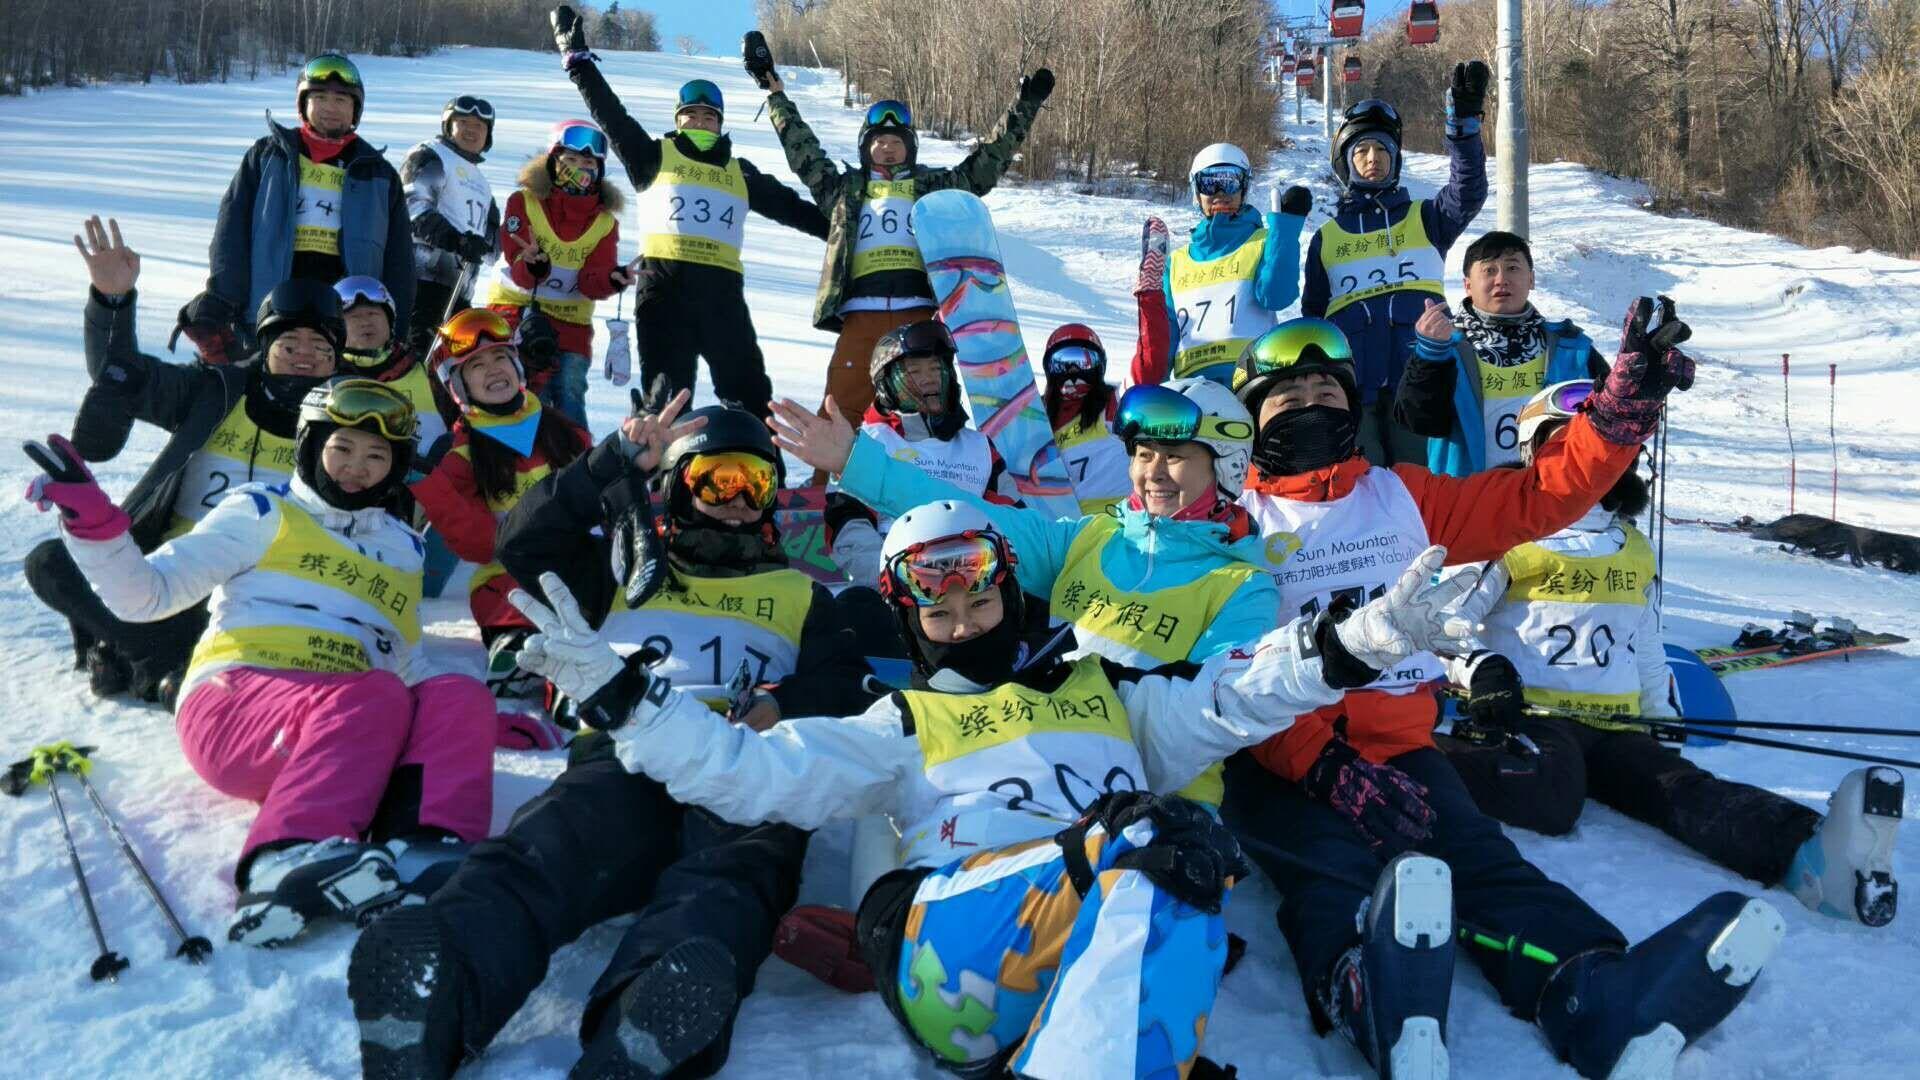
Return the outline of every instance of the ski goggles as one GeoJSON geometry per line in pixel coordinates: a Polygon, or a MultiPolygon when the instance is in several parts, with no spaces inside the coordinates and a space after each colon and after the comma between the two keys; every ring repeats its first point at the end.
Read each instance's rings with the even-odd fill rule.
{"type": "Polygon", "coordinates": [[[449,116],[469,116],[476,117],[489,124],[495,120],[495,110],[488,100],[470,95],[461,95],[448,104],[445,111],[449,116]]]}
{"type": "Polygon", "coordinates": [[[383,437],[390,441],[403,442],[412,439],[418,426],[418,417],[413,405],[407,397],[387,384],[368,378],[350,378],[334,382],[329,388],[324,411],[328,418],[341,426],[358,428],[371,421],[383,437]]]}
{"type": "Polygon", "coordinates": [[[1243,192],[1247,184],[1247,178],[1241,170],[1233,166],[1210,166],[1195,174],[1193,183],[1196,192],[1201,195],[1235,195],[1243,192]]]}
{"type": "Polygon", "coordinates": [[[1086,345],[1064,345],[1047,354],[1043,361],[1043,368],[1048,375],[1090,373],[1101,370],[1107,360],[1101,351],[1086,345]]]}
{"type": "Polygon", "coordinates": [[[607,135],[597,127],[581,121],[567,121],[554,125],[551,134],[551,145],[600,158],[606,158],[608,146],[607,135]]]}
{"type": "Polygon", "coordinates": [[[887,565],[882,583],[888,599],[903,606],[923,607],[936,606],[948,594],[956,589],[968,594],[981,594],[999,586],[1012,566],[996,538],[989,534],[970,531],[961,534],[915,545],[898,554],[887,565]]]}
{"type": "Polygon", "coordinates": [[[502,314],[485,308],[471,308],[458,314],[444,324],[439,331],[447,356],[454,359],[464,358],[482,347],[493,344],[513,345],[516,339],[513,329],[502,314]]]}
{"type": "Polygon", "coordinates": [[[712,81],[697,79],[685,83],[680,89],[677,101],[676,112],[693,107],[706,107],[724,115],[723,95],[721,91],[712,81]]]}
{"type": "Polygon", "coordinates": [[[1330,366],[1347,368],[1350,373],[1353,360],[1351,346],[1344,333],[1332,323],[1322,319],[1300,318],[1283,323],[1264,333],[1249,344],[1241,356],[1232,376],[1232,389],[1237,393],[1256,379],[1269,375],[1280,376],[1325,369],[1330,366]]]}
{"type": "Polygon", "coordinates": [[[1582,379],[1565,381],[1548,386],[1533,397],[1522,407],[1515,420],[1519,443],[1523,446],[1530,443],[1541,427],[1550,422],[1571,420],[1580,410],[1595,388],[1591,380],[1582,379]]]}
{"type": "Polygon", "coordinates": [[[310,59],[302,70],[301,82],[311,84],[333,81],[357,88],[363,88],[362,78],[356,66],[344,56],[336,54],[324,54],[310,59]]]}
{"type": "Polygon", "coordinates": [[[701,501],[713,505],[725,505],[744,494],[755,509],[765,509],[773,503],[779,478],[775,464],[756,454],[738,451],[694,454],[684,466],[682,475],[688,491],[701,501]]]}
{"type": "Polygon", "coordinates": [[[1344,119],[1349,121],[1370,120],[1380,121],[1398,127],[1401,122],[1400,115],[1391,104],[1379,99],[1370,98],[1355,103],[1347,107],[1342,114],[1344,119]]]}
{"type": "Polygon", "coordinates": [[[895,354],[894,360],[927,355],[951,358],[957,354],[957,346],[949,330],[944,323],[931,319],[926,319],[907,326],[899,339],[899,346],[895,354]]]}
{"type": "Polygon", "coordinates": [[[1251,425],[1242,420],[1207,416],[1196,402],[1182,394],[1165,386],[1148,384],[1131,387],[1119,402],[1113,431],[1130,447],[1137,440],[1174,443],[1211,439],[1250,442],[1255,434],[1251,425]]]}
{"type": "Polygon", "coordinates": [[[395,307],[392,297],[382,282],[371,275],[354,275],[340,280],[334,286],[334,290],[339,299],[343,313],[360,303],[372,303],[380,305],[392,313],[395,307]]]}
{"type": "Polygon", "coordinates": [[[892,126],[911,128],[913,124],[910,108],[904,103],[896,100],[883,100],[872,104],[865,115],[865,126],[869,128],[884,126],[892,126]]]}

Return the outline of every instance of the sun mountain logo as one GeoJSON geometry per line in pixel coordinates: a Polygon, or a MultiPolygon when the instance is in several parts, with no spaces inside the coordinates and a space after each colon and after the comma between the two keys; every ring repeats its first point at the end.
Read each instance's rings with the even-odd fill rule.
{"type": "Polygon", "coordinates": [[[1267,537],[1264,555],[1270,565],[1281,565],[1302,547],[1303,543],[1297,534],[1290,532],[1277,532],[1267,537]]]}

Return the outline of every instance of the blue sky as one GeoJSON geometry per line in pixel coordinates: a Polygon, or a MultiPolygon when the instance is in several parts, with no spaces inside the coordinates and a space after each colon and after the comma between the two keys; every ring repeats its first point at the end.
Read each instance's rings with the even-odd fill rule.
{"type": "MultiPolygon", "coordinates": [[[[754,23],[753,0],[623,0],[623,8],[631,7],[652,12],[656,15],[663,49],[674,50],[676,37],[684,33],[692,34],[704,44],[706,53],[718,55],[737,55],[741,37],[754,23]]],[[[591,6],[605,8],[606,0],[600,0],[591,6]]]]}

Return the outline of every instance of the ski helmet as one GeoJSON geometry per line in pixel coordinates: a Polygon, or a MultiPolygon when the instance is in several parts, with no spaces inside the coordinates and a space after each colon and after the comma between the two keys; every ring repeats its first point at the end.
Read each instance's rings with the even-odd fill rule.
{"type": "Polygon", "coordinates": [[[945,409],[937,420],[929,419],[935,437],[949,438],[965,424],[966,416],[961,404],[958,380],[953,368],[957,347],[947,327],[935,319],[925,319],[890,330],[877,341],[870,356],[870,378],[875,390],[875,405],[881,412],[891,415],[920,412],[909,404],[902,374],[895,367],[898,362],[914,357],[933,356],[943,361],[948,368],[945,409]]]}
{"type": "Polygon", "coordinates": [[[277,337],[288,330],[301,327],[311,328],[325,336],[337,356],[344,348],[345,331],[339,298],[334,289],[318,281],[291,277],[277,286],[263,299],[257,311],[254,331],[257,344],[263,355],[277,337]]]}
{"type": "Polygon", "coordinates": [[[1249,343],[1243,350],[1232,375],[1233,391],[1249,413],[1256,414],[1274,384],[1286,378],[1318,372],[1330,375],[1340,383],[1347,395],[1350,410],[1357,411],[1360,403],[1354,371],[1351,346],[1340,327],[1322,318],[1296,318],[1274,326],[1249,343]]]}
{"type": "MultiPolygon", "coordinates": [[[[690,494],[684,482],[685,465],[696,455],[730,452],[745,452],[761,457],[775,465],[776,487],[784,488],[786,481],[784,462],[764,422],[758,417],[738,407],[722,404],[695,409],[685,414],[682,422],[704,417],[704,426],[669,443],[663,453],[658,469],[665,482],[669,514],[678,525],[694,521],[690,494]]],[[[771,522],[775,504],[769,504],[762,516],[762,523],[771,522]]]]}
{"type": "Polygon", "coordinates": [[[364,105],[364,85],[357,67],[345,56],[336,52],[325,52],[312,57],[303,68],[296,90],[296,110],[302,122],[306,122],[305,106],[308,92],[322,88],[346,92],[353,100],[353,128],[359,127],[364,105]]]}
{"type": "Polygon", "coordinates": [[[1221,142],[1204,147],[1193,158],[1187,175],[1190,189],[1201,172],[1214,167],[1229,167],[1237,170],[1249,180],[1253,171],[1247,154],[1235,144],[1221,142]]]}
{"type": "Polygon", "coordinates": [[[1591,379],[1577,379],[1564,381],[1547,386],[1528,399],[1516,416],[1517,447],[1529,447],[1540,431],[1549,423],[1570,421],[1581,409],[1595,388],[1591,379]]]}
{"type": "Polygon", "coordinates": [[[549,179],[557,183],[556,166],[559,154],[564,150],[591,156],[596,160],[595,185],[605,178],[608,147],[608,140],[603,130],[589,120],[573,119],[556,123],[550,128],[549,145],[546,160],[546,171],[549,179]]]}
{"type": "Polygon", "coordinates": [[[677,126],[681,113],[691,108],[702,107],[708,108],[719,114],[723,123],[725,112],[723,95],[719,87],[711,81],[704,79],[694,79],[683,84],[679,91],[674,117],[677,126]]]}
{"type": "Polygon", "coordinates": [[[977,681],[990,684],[1004,680],[1013,670],[1025,617],[1024,596],[1014,573],[1018,561],[1010,545],[985,512],[968,502],[941,500],[916,507],[894,521],[883,543],[880,591],[892,609],[913,661],[922,677],[948,666],[977,681]],[[976,593],[998,588],[1006,608],[1000,626],[964,642],[941,644],[926,639],[917,610],[937,601],[955,586],[976,593]]]}
{"type": "Polygon", "coordinates": [[[480,119],[486,127],[487,137],[481,153],[490,152],[494,140],[495,110],[488,100],[471,95],[461,95],[448,101],[443,108],[441,134],[451,142],[452,136],[452,123],[456,117],[468,116],[480,119]]]}
{"type": "Polygon", "coordinates": [[[1057,328],[1050,336],[1045,347],[1042,365],[1044,374],[1051,379],[1057,374],[1074,374],[1091,382],[1104,381],[1107,359],[1103,344],[1095,331],[1084,324],[1070,323],[1057,328]],[[1084,364],[1064,367],[1057,372],[1054,362],[1055,352],[1074,346],[1082,347],[1083,355],[1094,360],[1092,367],[1084,364]]]}
{"type": "Polygon", "coordinates": [[[869,107],[859,133],[859,158],[863,169],[871,168],[870,146],[873,138],[879,135],[893,135],[901,138],[906,146],[906,164],[913,165],[917,156],[917,142],[911,111],[905,103],[897,100],[882,100],[869,107]]]}
{"type": "Polygon", "coordinates": [[[1378,99],[1367,99],[1348,107],[1329,147],[1331,168],[1339,184],[1345,189],[1388,190],[1398,185],[1401,162],[1402,123],[1398,112],[1389,104],[1378,99]],[[1356,181],[1349,176],[1352,146],[1363,139],[1372,139],[1386,146],[1392,158],[1392,165],[1388,175],[1383,181],[1356,181]]]}
{"type": "Polygon", "coordinates": [[[336,376],[311,389],[300,404],[295,441],[296,472],[299,478],[331,505],[348,511],[380,506],[403,488],[413,460],[418,419],[410,399],[391,385],[361,376],[336,376]],[[392,446],[392,462],[386,476],[377,484],[359,492],[344,492],[322,468],[320,459],[323,446],[334,432],[345,426],[379,435],[392,446]]]}
{"type": "Polygon", "coordinates": [[[1233,498],[1242,492],[1254,437],[1254,424],[1247,410],[1229,390],[1206,378],[1190,377],[1159,384],[1135,385],[1121,398],[1113,427],[1131,453],[1137,441],[1168,443],[1198,442],[1212,454],[1216,485],[1233,498]]]}
{"type": "Polygon", "coordinates": [[[428,362],[461,413],[469,412],[473,406],[459,370],[464,363],[491,345],[507,345],[524,388],[526,375],[519,353],[517,333],[501,314],[488,308],[468,308],[439,327],[436,344],[428,362]]]}
{"type": "Polygon", "coordinates": [[[397,308],[390,293],[379,279],[370,275],[354,275],[342,279],[335,283],[334,290],[339,300],[342,315],[361,303],[372,303],[384,308],[390,327],[397,325],[397,308]]]}

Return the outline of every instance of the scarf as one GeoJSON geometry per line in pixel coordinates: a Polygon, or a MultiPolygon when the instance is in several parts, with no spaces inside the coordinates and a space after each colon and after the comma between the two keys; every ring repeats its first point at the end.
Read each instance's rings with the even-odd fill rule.
{"type": "Polygon", "coordinates": [[[1491,314],[1478,311],[1470,301],[1464,301],[1454,319],[1455,326],[1483,360],[1497,367],[1514,367],[1526,362],[1544,351],[1544,319],[1530,303],[1521,313],[1510,315],[1491,314]]]}
{"type": "Polygon", "coordinates": [[[333,139],[322,135],[304,123],[298,129],[307,156],[316,163],[323,164],[332,162],[342,154],[347,146],[353,142],[357,136],[351,131],[339,138],[333,139]]]}
{"type": "Polygon", "coordinates": [[[497,406],[475,403],[465,411],[465,418],[473,434],[487,436],[523,457],[531,456],[540,424],[542,408],[539,397],[523,390],[519,402],[513,405],[497,406]]]}

